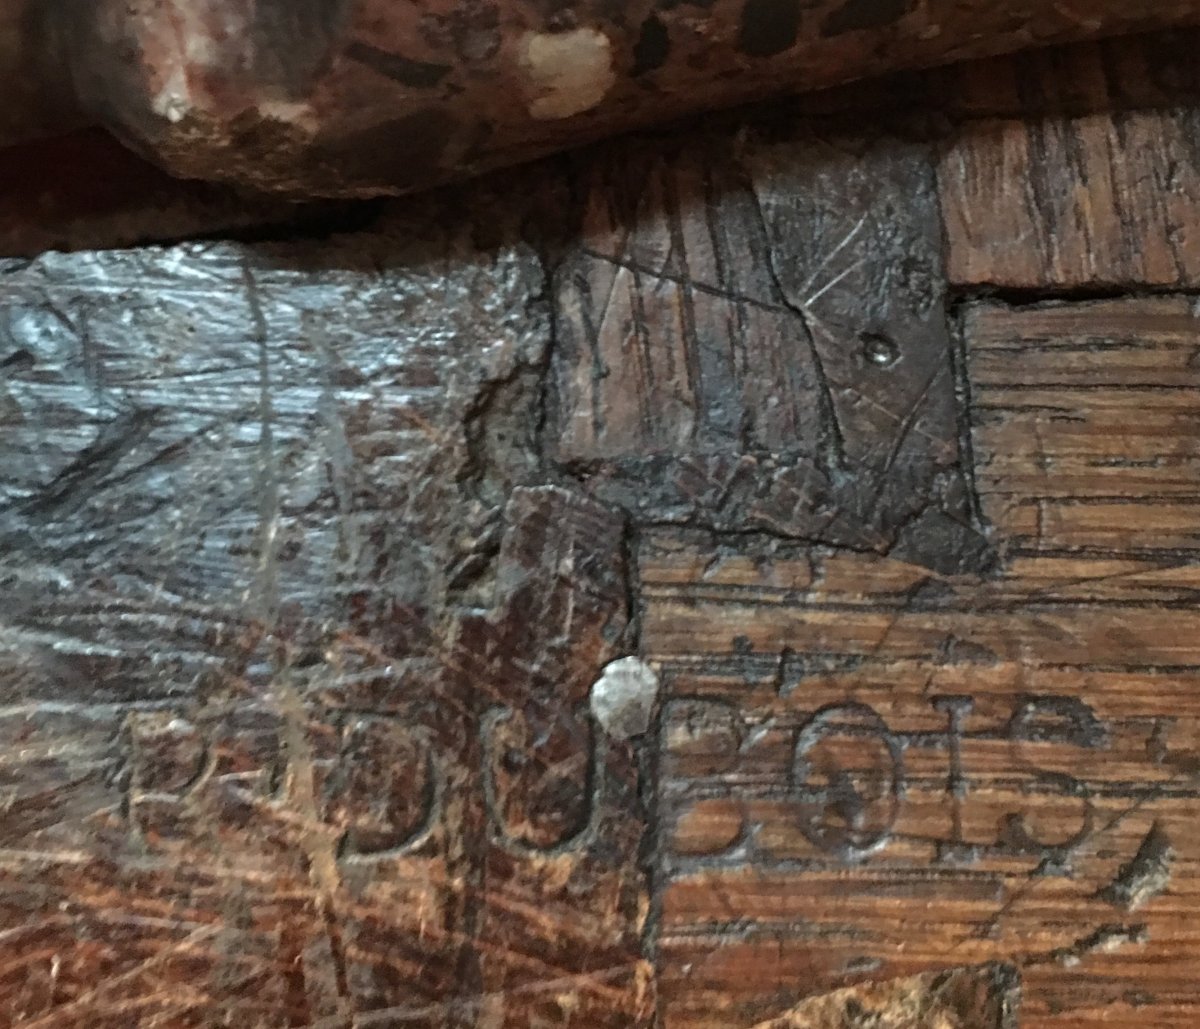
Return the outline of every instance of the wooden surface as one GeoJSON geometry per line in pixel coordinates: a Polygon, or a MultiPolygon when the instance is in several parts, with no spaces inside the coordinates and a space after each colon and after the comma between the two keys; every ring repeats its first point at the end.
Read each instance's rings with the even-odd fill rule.
{"type": "Polygon", "coordinates": [[[181,177],[303,196],[362,198],[412,192],[678,118],[901,70],[1153,29],[1186,31],[1200,25],[1199,0],[1088,0],[1086,11],[1064,4],[1022,4],[1001,0],[708,0],[692,3],[592,0],[422,0],[398,5],[387,0],[259,0],[205,0],[203,6],[157,3],[130,6],[127,0],[4,0],[0,13],[0,67],[20,115],[0,114],[0,143],[26,137],[3,134],[77,122],[53,109],[53,95],[67,91],[83,113],[181,177]]]}
{"type": "Polygon", "coordinates": [[[635,139],[409,203],[285,212],[156,180],[153,196],[45,189],[40,220],[0,203],[0,501],[0,1025],[34,1029],[240,1026],[725,1029],[1189,1027],[1200,1022],[1200,608],[1200,316],[1196,302],[1195,41],[1151,37],[946,70],[799,100],[673,135],[635,139]],[[652,724],[591,715],[609,661],[636,654],[658,675],[652,724]]]}

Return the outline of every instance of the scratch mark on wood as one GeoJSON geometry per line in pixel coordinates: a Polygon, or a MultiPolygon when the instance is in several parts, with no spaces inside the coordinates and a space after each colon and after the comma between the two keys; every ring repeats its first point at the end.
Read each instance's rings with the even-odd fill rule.
{"type": "Polygon", "coordinates": [[[992,964],[973,968],[960,968],[903,979],[880,982],[869,982],[805,1000],[787,1014],[756,1024],[752,1029],[853,1029],[870,1026],[874,1029],[915,1029],[919,1027],[958,1027],[962,1029],[1016,1029],[1020,990],[1020,977],[1015,967],[1005,964],[992,964]]]}
{"type": "Polygon", "coordinates": [[[1168,834],[1156,821],[1146,836],[1134,858],[1120,868],[1114,880],[1100,890],[1099,896],[1113,904],[1131,912],[1136,910],[1163,892],[1169,885],[1171,878],[1171,867],[1176,856],[1168,834]]]}
{"type": "MultiPolygon", "coordinates": [[[[1099,927],[1091,933],[1077,940],[1071,945],[1051,951],[1047,958],[1067,968],[1077,967],[1089,954],[1102,953],[1111,953],[1128,945],[1141,945],[1146,943],[1149,938],[1145,924],[1129,925],[1107,924],[1099,927]]],[[[1039,959],[1033,958],[1027,964],[1037,964],[1039,959]]]]}
{"type": "MultiPolygon", "coordinates": [[[[221,925],[206,925],[195,930],[183,939],[160,949],[125,972],[104,980],[67,1003],[58,1006],[42,1016],[22,1023],[22,1029],[51,1029],[65,1018],[86,1013],[99,1014],[105,1009],[96,1007],[96,1003],[116,987],[124,985],[158,968],[170,960],[195,948],[200,944],[218,936],[222,929],[221,925]]],[[[155,997],[169,996],[171,991],[164,991],[155,997]]]]}

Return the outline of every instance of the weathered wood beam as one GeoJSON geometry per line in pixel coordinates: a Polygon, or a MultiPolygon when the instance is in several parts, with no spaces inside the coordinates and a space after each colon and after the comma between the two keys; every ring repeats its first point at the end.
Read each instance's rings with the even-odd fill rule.
{"type": "Polygon", "coordinates": [[[0,140],[44,116],[42,98],[67,84],[83,109],[178,175],[305,195],[355,196],[399,193],[550,153],[629,129],[799,89],[817,88],[901,68],[925,66],[1046,44],[1198,22],[1200,0],[1099,0],[1077,5],[987,0],[631,0],[625,4],[604,0],[423,0],[399,5],[386,0],[267,0],[251,5],[239,0],[4,0],[0,18],[0,52],[18,85],[6,104],[19,114],[0,115],[0,140]]]}

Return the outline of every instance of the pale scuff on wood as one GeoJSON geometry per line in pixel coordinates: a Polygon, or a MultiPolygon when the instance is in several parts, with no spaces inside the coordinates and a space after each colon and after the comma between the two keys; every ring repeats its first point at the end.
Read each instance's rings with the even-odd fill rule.
{"type": "Polygon", "coordinates": [[[855,1029],[866,1025],[876,1029],[1016,1029],[1019,997],[1019,977],[1011,965],[989,964],[876,983],[863,984],[808,999],[784,1015],[756,1025],[751,1029],[855,1029]]]}

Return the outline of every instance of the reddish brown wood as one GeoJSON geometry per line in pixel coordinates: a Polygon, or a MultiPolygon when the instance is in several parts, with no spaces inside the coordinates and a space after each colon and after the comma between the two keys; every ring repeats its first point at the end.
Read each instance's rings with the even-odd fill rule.
{"type": "Polygon", "coordinates": [[[362,214],[335,203],[299,205],[276,199],[248,199],[225,187],[199,182],[181,182],[140,158],[99,129],[85,129],[9,148],[0,159],[0,254],[34,256],[44,251],[133,245],[186,238],[246,233],[257,236],[318,231],[329,225],[362,223],[362,214]]]}
{"type": "MultiPolygon", "coordinates": [[[[1196,101],[1190,49],[1150,39],[942,72],[786,103],[730,126],[614,145],[599,153],[365,212],[360,230],[266,245],[208,241],[0,259],[0,1025],[31,1029],[245,1026],[702,1029],[1013,1029],[1049,1029],[1196,1025],[1199,1016],[1195,800],[1200,761],[1196,370],[1200,331],[1186,279],[1160,279],[1147,255],[1186,254],[1186,217],[1161,218],[1163,201],[1184,205],[1194,162],[1179,133],[1196,101]],[[1055,207],[1059,264],[1028,242],[992,256],[980,241],[1005,221],[975,196],[995,118],[1019,123],[1029,141],[1053,118],[1064,145],[997,183],[1007,218],[1047,170],[1079,203],[1055,207]],[[1129,149],[1096,165],[1097,143],[1136,119],[1140,138],[1168,140],[1169,171],[1129,149]],[[947,279],[967,239],[972,257],[1020,270],[1002,292],[968,274],[947,279]],[[954,182],[952,155],[967,152],[973,174],[954,182]]],[[[105,218],[83,211],[72,239],[104,243],[105,218]]],[[[187,209],[219,234],[228,209],[187,209]]]]}
{"type": "Polygon", "coordinates": [[[595,0],[548,6],[527,0],[477,4],[454,0],[398,5],[386,0],[268,0],[249,7],[238,0],[135,2],[123,0],[7,0],[9,10],[23,14],[24,51],[49,52],[53,84],[69,80],[82,107],[179,174],[295,193],[350,196],[403,192],[674,118],[799,89],[824,87],[866,76],[1046,44],[1197,22],[1197,0],[1093,0],[1084,11],[1061,5],[1013,5],[995,0],[816,0],[718,0],[705,4],[612,4],[595,0]]]}
{"type": "Polygon", "coordinates": [[[395,225],[402,247],[376,235],[378,272],[360,243],[310,247],[311,270],[290,270],[297,248],[257,254],[227,244],[47,257],[0,267],[5,316],[4,505],[0,522],[0,567],[9,593],[0,666],[3,810],[0,820],[0,1023],[25,1026],[232,1025],[591,1025],[618,1028],[644,1024],[654,996],[642,938],[649,896],[640,851],[645,814],[638,788],[638,744],[609,738],[588,723],[588,692],[607,662],[631,649],[623,518],[555,486],[517,487],[528,471],[522,427],[536,418],[536,393],[522,379],[541,364],[549,321],[529,301],[542,277],[535,257],[512,238],[482,252],[441,212],[395,225]],[[395,312],[408,305],[407,334],[396,337],[395,312]]]}

